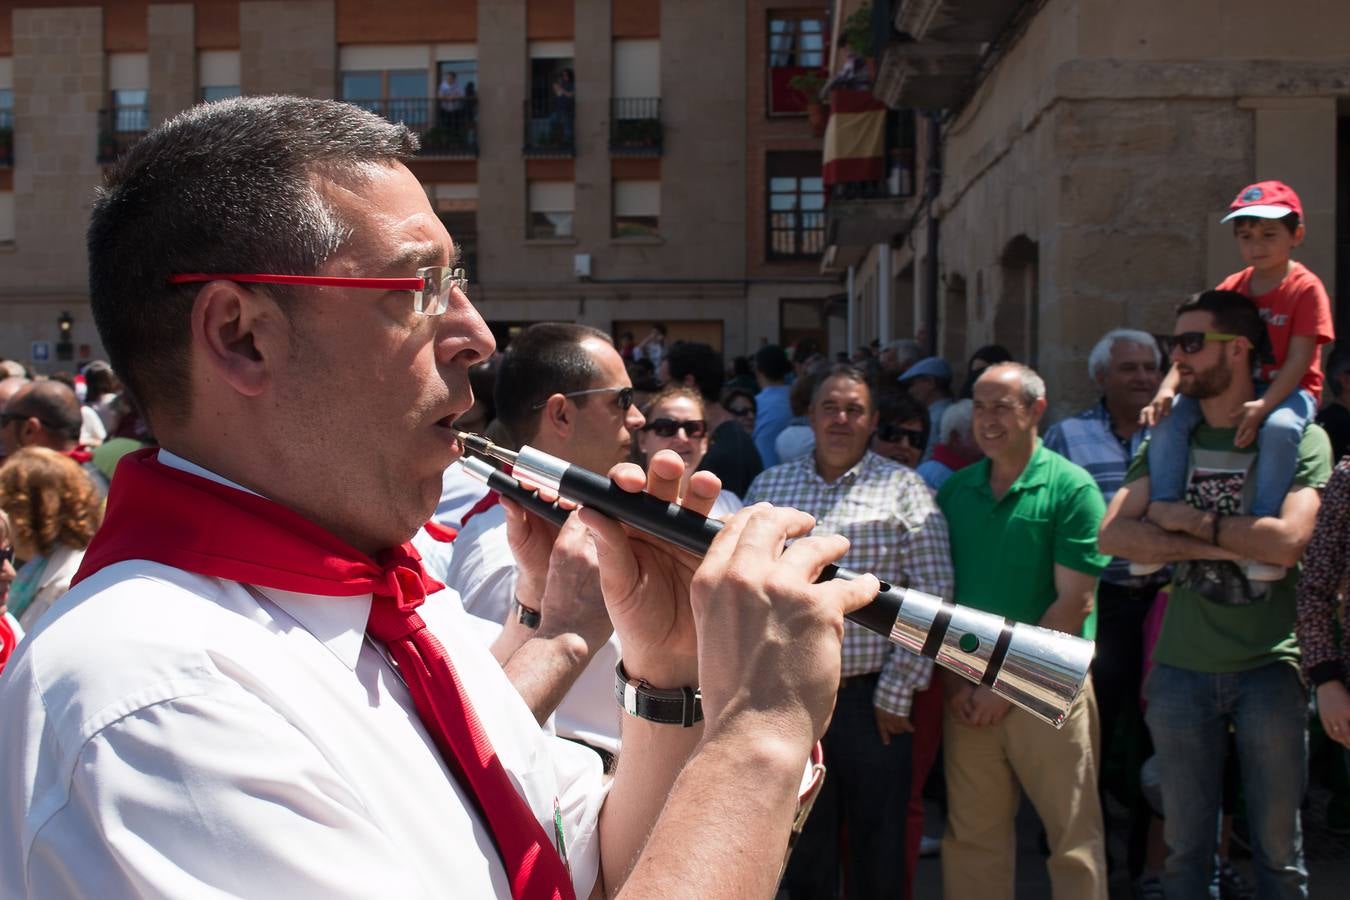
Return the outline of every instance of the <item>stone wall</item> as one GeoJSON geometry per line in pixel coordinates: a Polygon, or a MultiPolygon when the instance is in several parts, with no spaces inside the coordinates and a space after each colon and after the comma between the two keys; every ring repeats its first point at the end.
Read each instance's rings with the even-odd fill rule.
{"type": "Polygon", "coordinates": [[[195,42],[195,8],[191,3],[161,4],[149,5],[147,14],[150,126],[154,127],[173,115],[194,105],[198,98],[197,56],[195,42]]]}
{"type": "Polygon", "coordinates": [[[334,98],[337,90],[337,51],[334,0],[243,0],[239,5],[241,88],[243,94],[294,94],[317,98],[334,98]]]}
{"type": "Polygon", "coordinates": [[[103,16],[101,8],[17,9],[13,11],[14,157],[13,179],[16,239],[12,250],[0,251],[0,333],[5,341],[0,353],[27,359],[30,340],[56,341],[56,319],[66,310],[76,319],[73,334],[76,344],[97,341],[85,299],[87,276],[84,235],[101,170],[97,163],[98,115],[104,96],[103,16]]]}
{"type": "Polygon", "coordinates": [[[951,340],[940,344],[959,368],[963,354],[990,340],[1006,340],[1020,328],[1035,330],[1035,347],[1026,352],[1051,384],[1051,420],[1089,403],[1097,392],[1086,376],[1086,356],[1099,336],[1114,326],[1167,332],[1176,303],[1242,266],[1229,227],[1218,222],[1238,188],[1257,180],[1277,177],[1294,185],[1304,199],[1310,236],[1298,255],[1334,289],[1336,106],[1350,95],[1349,54],[1324,37],[1332,21],[1350,26],[1350,7],[1328,4],[1281,14],[1273,25],[1264,6],[1242,0],[1200,17],[1202,9],[1156,3],[1114,4],[1089,0],[1050,0],[986,77],[945,135],[945,185],[940,202],[943,282],[963,289],[939,292],[951,306],[942,316],[962,315],[960,352],[951,340]],[[1292,58],[1249,60],[1221,35],[1192,41],[1207,22],[1224,21],[1223,34],[1240,42],[1270,26],[1270,50],[1292,58]]]}

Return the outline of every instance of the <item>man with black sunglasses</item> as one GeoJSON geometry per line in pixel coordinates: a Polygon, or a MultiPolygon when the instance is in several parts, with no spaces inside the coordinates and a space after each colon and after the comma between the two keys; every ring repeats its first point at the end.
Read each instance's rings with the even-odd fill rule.
{"type": "MultiPolygon", "coordinates": [[[[633,400],[633,389],[621,357],[607,334],[597,329],[573,323],[536,323],[514,338],[499,364],[494,394],[499,421],[507,428],[513,450],[525,444],[601,473],[630,456],[634,433],[644,425],[645,419],[633,400]]],[[[480,502],[463,520],[445,582],[459,593],[466,612],[502,624],[512,617],[527,621],[539,609],[547,558],[534,565],[519,559],[531,552],[529,546],[513,547],[508,538],[507,511],[491,493],[486,502],[480,502]]],[[[613,672],[620,651],[612,636],[556,707],[557,733],[613,755],[618,750],[619,719],[613,696],[613,672]]],[[[593,603],[603,605],[597,593],[593,603]]]]}
{"type": "Polygon", "coordinates": [[[1139,449],[1103,520],[1099,540],[1102,552],[1144,563],[1175,563],[1171,591],[1146,685],[1146,719],[1159,763],[1168,855],[1162,882],[1168,898],[1206,896],[1213,874],[1225,752],[1231,729],[1235,737],[1243,791],[1253,840],[1254,866],[1262,896],[1307,897],[1307,874],[1301,845],[1299,806],[1307,785],[1306,689],[1300,678],[1294,628],[1298,566],[1320,507],[1319,492],[1330,476],[1329,441],[1319,425],[1309,425],[1296,447],[1297,468],[1277,515],[1254,515],[1258,446],[1237,446],[1237,422],[1255,396],[1254,363],[1266,329],[1254,302],[1234,291],[1209,290],[1179,307],[1170,348],[1181,393],[1198,404],[1204,422],[1189,435],[1183,501],[1151,501],[1151,460],[1146,446],[1139,449]],[[1251,560],[1289,570],[1277,581],[1249,580],[1240,564],[1251,560]]]}

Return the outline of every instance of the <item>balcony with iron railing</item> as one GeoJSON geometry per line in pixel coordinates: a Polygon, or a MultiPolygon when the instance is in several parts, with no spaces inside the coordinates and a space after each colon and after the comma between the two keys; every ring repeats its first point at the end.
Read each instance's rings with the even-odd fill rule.
{"type": "Polygon", "coordinates": [[[637,156],[660,156],[663,150],[663,125],[660,114],[661,98],[612,98],[611,105],[609,148],[612,155],[637,156]]]}
{"type": "Polygon", "coordinates": [[[5,109],[0,109],[0,168],[7,168],[13,166],[13,115],[11,110],[5,109]]]}
{"type": "Polygon", "coordinates": [[[575,98],[570,95],[561,95],[551,89],[545,90],[534,90],[524,104],[524,134],[523,151],[526,156],[537,157],[575,157],[575,98]]]}
{"type": "Polygon", "coordinates": [[[98,133],[97,162],[101,164],[112,163],[148,132],[149,114],[148,107],[143,105],[135,106],[119,106],[100,110],[98,114],[98,133]]]}
{"type": "Polygon", "coordinates": [[[419,155],[425,157],[453,158],[476,157],[478,153],[478,101],[475,96],[443,100],[432,98],[405,98],[370,100],[347,100],[352,103],[394,122],[404,124],[418,136],[420,144],[419,155]]]}
{"type": "Polygon", "coordinates": [[[884,140],[878,156],[848,159],[839,172],[851,172],[854,177],[838,177],[829,184],[825,221],[827,257],[843,265],[872,245],[890,242],[913,226],[917,201],[917,153],[914,114],[912,110],[887,110],[876,113],[885,117],[884,140]]]}

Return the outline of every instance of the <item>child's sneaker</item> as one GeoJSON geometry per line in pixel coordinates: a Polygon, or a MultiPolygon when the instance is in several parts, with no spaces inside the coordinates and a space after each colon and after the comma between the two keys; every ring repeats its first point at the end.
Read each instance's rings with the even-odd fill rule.
{"type": "Polygon", "coordinates": [[[1245,563],[1245,574],[1249,581],[1268,583],[1281,581],[1287,574],[1287,567],[1250,560],[1245,563]]]}
{"type": "Polygon", "coordinates": [[[1130,575],[1139,577],[1151,575],[1161,570],[1165,567],[1166,563],[1151,563],[1135,562],[1131,561],[1128,566],[1130,575]]]}

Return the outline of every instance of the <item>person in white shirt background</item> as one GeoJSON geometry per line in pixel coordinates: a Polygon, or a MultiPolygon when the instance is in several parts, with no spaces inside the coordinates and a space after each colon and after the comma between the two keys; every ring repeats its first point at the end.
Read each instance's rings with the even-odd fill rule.
{"type": "MultiPolygon", "coordinates": [[[[498,367],[495,391],[497,420],[509,436],[507,445],[517,449],[525,443],[598,473],[630,457],[634,431],[643,425],[643,415],[631,399],[631,384],[622,360],[607,334],[591,327],[569,323],[538,323],[522,331],[511,343],[498,367]]],[[[506,509],[499,504],[482,509],[464,520],[445,581],[447,586],[458,592],[468,614],[500,624],[519,614],[517,603],[526,610],[536,610],[544,586],[518,565],[519,549],[510,543],[506,509]]],[[[554,726],[558,734],[613,755],[619,748],[619,716],[614,701],[614,667],[619,658],[618,639],[611,635],[557,706],[554,726]]]]}
{"type": "MultiPolygon", "coordinates": [[[[333,596],[282,591],[133,558],[93,572],[55,605],[10,661],[0,692],[0,895],[7,897],[256,896],[508,896],[507,872],[477,809],[438,751],[394,668],[365,632],[373,595],[333,596]]],[[[174,483],[207,484],[229,498],[259,494],[362,555],[401,545],[428,519],[458,447],[446,425],[470,406],[466,370],[492,352],[491,333],[456,283],[442,295],[418,269],[449,265],[458,251],[403,161],[417,149],[409,131],[344,103],[288,97],[246,97],[195,107],[152,131],[115,166],[94,210],[89,243],[92,301],[104,346],[165,448],[140,459],[174,483]],[[171,285],[171,274],[223,272],[318,276],[327,284],[280,290],[233,276],[171,285]],[[331,282],[359,276],[417,278],[423,288],[387,291],[331,282]]],[[[623,754],[608,786],[588,751],[547,738],[498,665],[462,628],[459,607],[434,595],[417,609],[457,670],[495,756],[531,813],[566,837],[572,893],[635,896],[772,896],[806,757],[825,726],[838,681],[842,616],[876,594],[876,579],[813,584],[821,568],[846,552],[845,540],[808,537],[809,516],[761,507],[736,515],[701,563],[661,545],[629,539],[619,524],[586,510],[579,517],[594,536],[607,613],[623,638],[628,675],[660,688],[701,686],[704,722],[688,729],[626,716],[623,754]]],[[[647,476],[631,464],[610,470],[621,487],[673,500],[684,469],[674,454],[658,454],[647,476]]],[[[519,649],[598,631],[597,622],[549,621],[562,564],[548,572],[540,631],[519,649]]],[[[719,491],[715,477],[695,476],[685,505],[707,513],[719,491]]],[[[584,655],[558,675],[572,678],[584,655]]]]}

